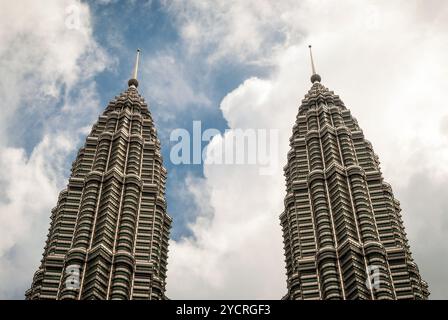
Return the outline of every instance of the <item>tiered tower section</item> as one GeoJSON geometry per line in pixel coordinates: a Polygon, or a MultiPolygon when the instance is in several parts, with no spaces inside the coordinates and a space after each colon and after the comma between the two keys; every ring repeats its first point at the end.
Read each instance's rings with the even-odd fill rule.
{"type": "Polygon", "coordinates": [[[401,216],[400,203],[395,199],[390,185],[383,180],[378,159],[370,142],[366,140],[356,120],[337,95],[320,84],[320,76],[313,74],[313,85],[301,104],[290,141],[291,148],[288,154],[288,162],[284,169],[286,178],[287,194],[284,201],[285,209],[280,218],[283,231],[286,262],[288,294],[283,299],[426,299],[429,294],[427,284],[421,279],[417,266],[412,258],[401,216]]]}
{"type": "Polygon", "coordinates": [[[60,193],[57,205],[52,211],[50,227],[41,265],[34,276],[31,288],[26,293],[27,299],[164,299],[169,233],[172,220],[166,213],[165,189],[166,171],[163,166],[159,142],[151,115],[144,100],[137,91],[138,81],[131,79],[127,90],[109,104],[92,129],[72,166],[72,171],[67,188],[60,193]]]}

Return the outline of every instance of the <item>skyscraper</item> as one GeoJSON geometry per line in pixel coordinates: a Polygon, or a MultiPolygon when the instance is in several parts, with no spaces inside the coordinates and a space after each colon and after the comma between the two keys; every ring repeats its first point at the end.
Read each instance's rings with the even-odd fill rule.
{"type": "Polygon", "coordinates": [[[93,127],[72,165],[71,175],[66,189],[61,191],[56,207],[52,210],[50,227],[40,267],[35,273],[31,287],[26,293],[26,299],[164,299],[169,235],[172,220],[166,213],[165,187],[166,171],[163,166],[159,140],[147,105],[137,89],[138,85],[137,76],[139,56],[138,50],[133,76],[128,83],[128,89],[110,103],[93,127]]]}
{"type": "Polygon", "coordinates": [[[287,164],[284,169],[286,180],[287,192],[284,202],[285,208],[280,217],[283,232],[287,274],[287,293],[285,299],[426,299],[429,294],[427,284],[421,279],[417,265],[413,260],[401,217],[400,202],[395,199],[390,185],[383,180],[378,158],[369,141],[365,139],[363,133],[356,120],[344,105],[340,98],[321,84],[321,77],[316,73],[310,47],[313,74],[311,78],[312,86],[301,103],[293,130],[287,164]]]}

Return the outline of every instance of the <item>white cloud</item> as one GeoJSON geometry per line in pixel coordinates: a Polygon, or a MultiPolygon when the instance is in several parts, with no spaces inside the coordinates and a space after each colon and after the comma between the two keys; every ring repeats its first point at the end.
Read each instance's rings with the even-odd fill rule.
{"type": "Polygon", "coordinates": [[[13,120],[18,119],[17,108],[27,105],[23,112],[33,112],[35,116],[46,116],[46,106],[54,105],[59,99],[63,88],[68,89],[73,86],[82,78],[87,78],[105,68],[105,56],[103,52],[92,39],[89,7],[75,0],[50,1],[43,5],[39,2],[22,0],[13,2],[0,2],[0,69],[2,76],[0,80],[0,95],[2,99],[2,114],[0,118],[0,142],[7,143],[3,140],[7,131],[20,124],[13,120]]]}
{"type": "MultiPolygon", "coordinates": [[[[212,63],[223,58],[239,59],[254,63],[260,63],[259,59],[266,63],[271,54],[276,51],[275,44],[287,35],[290,24],[284,23],[284,19],[289,19],[294,17],[287,17],[288,11],[297,9],[297,1],[290,0],[282,1],[219,1],[209,2],[197,0],[187,2],[176,0],[167,2],[166,7],[173,15],[179,24],[181,34],[184,38],[190,53],[209,52],[208,61],[212,63]]],[[[296,35],[289,34],[295,38],[301,34],[299,29],[296,35]]]]}
{"type": "Polygon", "coordinates": [[[105,54],[92,38],[89,7],[76,0],[48,0],[44,5],[38,1],[0,2],[0,97],[3,105],[0,120],[0,241],[0,298],[23,298],[39,262],[49,224],[50,210],[56,203],[57,193],[65,184],[64,177],[70,161],[69,156],[77,145],[82,127],[90,124],[97,113],[98,104],[95,85],[91,82],[92,76],[104,69],[107,63],[105,54]],[[35,147],[27,145],[25,150],[22,134],[26,131],[37,140],[35,147]]]}
{"type": "MultiPolygon", "coordinates": [[[[434,298],[446,297],[447,278],[444,274],[447,263],[447,246],[440,244],[434,251],[432,243],[447,243],[446,228],[446,207],[441,193],[422,192],[443,187],[447,180],[448,142],[445,129],[447,113],[444,95],[447,90],[448,65],[445,58],[448,47],[447,22],[448,5],[442,1],[344,1],[304,1],[300,4],[277,0],[275,5],[268,1],[247,1],[237,4],[224,1],[210,5],[197,1],[191,10],[175,1],[170,10],[182,7],[179,23],[181,28],[194,28],[182,34],[199,50],[204,42],[210,51],[210,59],[234,57],[243,61],[261,60],[277,69],[266,79],[251,78],[227,96],[220,106],[231,128],[278,128],[280,132],[280,156],[284,165],[290,135],[300,101],[310,86],[309,78],[310,72],[307,44],[312,41],[318,70],[325,85],[339,94],[360,124],[381,160],[385,179],[392,184],[397,198],[402,200],[405,222],[414,255],[424,278],[428,280],[434,298]],[[269,35],[280,31],[283,40],[272,40],[269,35]],[[250,21],[250,28],[245,29],[245,21],[250,21]],[[195,42],[194,35],[204,35],[195,42]],[[274,44],[273,51],[266,50],[274,44]]],[[[211,194],[207,198],[215,213],[200,218],[192,227],[194,237],[172,243],[169,260],[168,295],[172,298],[280,298],[286,291],[286,284],[282,275],[284,266],[278,216],[283,211],[284,179],[281,170],[271,177],[257,175],[256,168],[246,167],[205,165],[205,185],[211,194]]],[[[222,137],[215,137],[209,148],[214,148],[222,137]]]]}
{"type": "MultiPolygon", "coordinates": [[[[282,199],[274,199],[264,196],[263,186],[274,180],[268,176],[258,185],[252,185],[249,189],[245,183],[231,183],[231,181],[240,181],[241,177],[249,179],[257,177],[258,173],[257,169],[244,166],[234,166],[230,169],[225,166],[207,173],[207,180],[189,186],[197,191],[192,193],[198,201],[205,203],[207,198],[213,206],[219,203],[220,207],[214,211],[200,212],[196,222],[192,227],[194,238],[185,238],[178,242],[172,241],[170,245],[170,259],[168,279],[168,293],[171,298],[208,299],[253,297],[253,292],[258,292],[258,296],[277,298],[282,296],[283,272],[282,266],[277,262],[283,260],[281,236],[275,219],[277,214],[268,209],[275,209],[282,199]],[[239,194],[243,194],[249,199],[257,199],[257,201],[243,201],[239,194]],[[196,192],[199,190],[209,190],[205,199],[203,194],[196,192]],[[264,233],[266,237],[260,237],[260,232],[264,233]],[[227,183],[217,184],[225,179],[227,183]]],[[[276,186],[281,188],[281,184],[276,186]]]]}
{"type": "Polygon", "coordinates": [[[158,110],[157,115],[163,120],[168,120],[174,117],[176,112],[184,110],[188,107],[194,106],[199,108],[210,106],[210,100],[201,92],[195,90],[192,85],[195,75],[189,74],[189,69],[175,58],[173,52],[168,51],[160,52],[152,57],[146,57],[142,63],[141,72],[143,73],[142,78],[147,80],[141,82],[141,86],[145,86],[145,90],[151,98],[152,101],[156,102],[163,107],[158,110]]]}
{"type": "MultiPolygon", "coordinates": [[[[259,175],[259,168],[254,165],[205,165],[204,172],[206,178],[199,186],[200,190],[210,190],[205,198],[198,192],[192,193],[197,201],[209,201],[214,210],[200,217],[191,227],[194,237],[171,243],[168,280],[168,295],[172,298],[260,298],[279,299],[286,293],[283,260],[283,246],[278,216],[282,211],[284,180],[280,165],[272,176],[259,175]],[[188,285],[178,286],[178,277],[188,281],[188,285]]],[[[291,77],[300,71],[297,63],[292,63],[300,54],[299,48],[291,48],[278,59],[278,72],[269,79],[251,78],[225,97],[220,107],[231,128],[257,128],[280,129],[279,146],[280,164],[285,162],[292,122],[295,117],[299,82],[291,77]],[[281,112],[274,112],[276,108],[281,108],[281,112]]],[[[227,135],[214,137],[208,147],[208,161],[211,155],[219,155],[227,135]]],[[[191,187],[197,190],[198,186],[192,183],[191,187]]]]}
{"type": "Polygon", "coordinates": [[[2,285],[0,289],[0,298],[17,298],[23,295],[27,285],[29,286],[43,248],[43,241],[50,222],[50,209],[55,206],[55,199],[57,199],[57,187],[61,187],[63,168],[67,160],[66,156],[74,147],[73,142],[66,137],[60,135],[56,136],[45,136],[41,143],[36,147],[28,159],[23,149],[7,148],[0,148],[0,182],[4,191],[0,201],[1,222],[0,227],[1,240],[0,245],[0,281],[2,285]]]}

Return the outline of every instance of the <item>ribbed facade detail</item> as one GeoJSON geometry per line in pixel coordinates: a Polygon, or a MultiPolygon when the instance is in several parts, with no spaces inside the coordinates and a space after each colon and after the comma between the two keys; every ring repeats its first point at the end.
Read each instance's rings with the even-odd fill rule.
{"type": "Polygon", "coordinates": [[[378,160],[370,142],[366,140],[356,120],[337,95],[323,86],[315,76],[313,85],[301,104],[291,138],[287,164],[284,169],[286,180],[287,194],[284,201],[285,209],[280,218],[283,232],[287,274],[287,293],[284,299],[426,299],[429,294],[427,284],[420,277],[417,265],[413,261],[404,229],[399,201],[395,199],[391,187],[383,179],[378,160]]]}
{"type": "Polygon", "coordinates": [[[67,188],[60,193],[57,205],[52,211],[50,227],[41,264],[34,276],[31,287],[26,293],[26,299],[164,299],[169,235],[172,220],[166,213],[165,189],[166,171],[163,166],[160,145],[148,106],[138,92],[135,84],[130,86],[126,91],[111,101],[92,129],[73,163],[67,188]]]}

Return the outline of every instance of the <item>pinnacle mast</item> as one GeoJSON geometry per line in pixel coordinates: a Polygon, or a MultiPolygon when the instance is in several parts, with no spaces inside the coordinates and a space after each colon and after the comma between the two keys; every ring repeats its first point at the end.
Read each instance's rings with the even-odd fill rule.
{"type": "Polygon", "coordinates": [[[320,82],[321,81],[321,77],[316,72],[313,56],[312,51],[312,47],[311,45],[307,46],[309,47],[311,63],[312,71],[311,81],[312,83],[316,82],[320,82]]]}
{"type": "Polygon", "coordinates": [[[138,83],[139,84],[137,79],[138,75],[138,71],[140,54],[140,49],[137,49],[136,59],[134,67],[132,76],[130,80],[128,81],[128,85],[129,87],[133,86],[136,88],[138,87],[138,83]]]}

